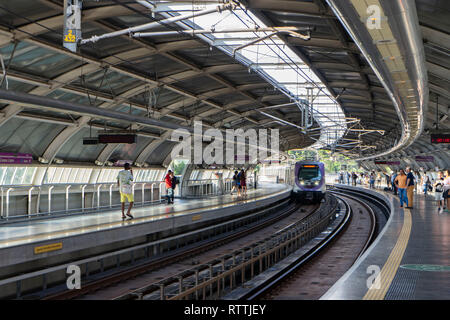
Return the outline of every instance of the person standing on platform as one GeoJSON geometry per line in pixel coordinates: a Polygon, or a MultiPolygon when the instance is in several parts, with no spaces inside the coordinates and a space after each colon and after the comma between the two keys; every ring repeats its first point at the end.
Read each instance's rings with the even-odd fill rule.
{"type": "Polygon", "coordinates": [[[243,169],[241,169],[240,176],[240,182],[242,193],[242,195],[246,196],[247,194],[246,176],[245,170],[243,169]]]}
{"type": "Polygon", "coordinates": [[[370,189],[374,189],[375,187],[375,173],[373,170],[370,174],[369,179],[369,187],[370,189]]]}
{"type": "Polygon", "coordinates": [[[238,191],[239,189],[238,194],[238,196],[242,196],[243,194],[243,190],[241,184],[241,175],[242,175],[241,171],[239,171],[236,176],[236,180],[238,191]]]}
{"type": "Polygon", "coordinates": [[[346,175],[346,182],[348,186],[350,183],[350,176],[351,176],[349,172],[347,170],[346,175]]]}
{"type": "Polygon", "coordinates": [[[444,209],[445,209],[445,205],[443,196],[444,188],[444,178],[443,173],[439,171],[438,174],[438,176],[433,186],[434,193],[435,197],[435,199],[438,203],[438,210],[440,211],[444,209]]]}
{"type": "Polygon", "coordinates": [[[379,188],[381,187],[382,174],[381,172],[377,172],[377,174],[376,187],[379,188]]]}
{"type": "Polygon", "coordinates": [[[393,172],[391,178],[391,182],[393,190],[393,194],[396,195],[397,195],[397,193],[398,189],[396,183],[395,185],[395,180],[398,175],[398,173],[397,172],[393,172]]]}
{"type": "Polygon", "coordinates": [[[444,210],[445,212],[449,212],[450,206],[450,170],[446,170],[445,173],[444,185],[443,190],[444,206],[444,210]]]}
{"type": "Polygon", "coordinates": [[[131,210],[134,204],[134,200],[132,188],[133,178],[133,172],[129,163],[124,163],[124,170],[122,170],[118,173],[117,180],[120,193],[120,197],[122,214],[122,219],[125,220],[127,215],[131,219],[135,218],[131,214],[131,210]],[[125,207],[125,202],[126,198],[128,200],[129,204],[128,210],[126,215],[126,217],[124,213],[125,207]]]}
{"type": "Polygon", "coordinates": [[[341,171],[339,174],[339,184],[343,184],[344,182],[344,173],[341,171]]]}
{"type": "Polygon", "coordinates": [[[408,208],[408,204],[407,189],[407,177],[403,169],[400,169],[400,174],[396,176],[394,182],[398,190],[398,192],[400,200],[400,207],[403,207],[403,203],[406,203],[406,207],[408,208]]]}
{"type": "Polygon", "coordinates": [[[240,195],[240,191],[238,181],[238,171],[235,171],[233,176],[232,179],[232,185],[233,183],[232,189],[230,194],[232,195],[233,194],[233,190],[236,190],[239,197],[240,195]]]}
{"type": "Polygon", "coordinates": [[[174,201],[174,197],[175,189],[178,183],[179,183],[177,178],[174,174],[174,172],[171,172],[172,186],[171,202],[173,205],[174,201]]]}
{"type": "Polygon", "coordinates": [[[421,183],[423,192],[426,197],[428,190],[428,189],[431,183],[430,178],[425,171],[421,177],[421,183]]]}
{"type": "Polygon", "coordinates": [[[414,188],[414,192],[418,193],[418,185],[421,180],[421,176],[419,172],[417,171],[415,171],[411,170],[412,173],[414,177],[414,183],[415,181],[414,188]]]}
{"type": "Polygon", "coordinates": [[[352,172],[352,185],[355,186],[356,186],[357,176],[355,172],[352,172]]]}
{"type": "Polygon", "coordinates": [[[165,177],[165,184],[167,192],[167,196],[166,194],[167,200],[167,204],[172,204],[171,199],[173,199],[172,179],[172,171],[170,170],[168,170],[168,172],[165,177]]]}
{"type": "Polygon", "coordinates": [[[415,184],[415,178],[412,171],[410,167],[407,167],[406,171],[407,173],[407,194],[409,206],[406,208],[413,209],[414,192],[415,184]]]}

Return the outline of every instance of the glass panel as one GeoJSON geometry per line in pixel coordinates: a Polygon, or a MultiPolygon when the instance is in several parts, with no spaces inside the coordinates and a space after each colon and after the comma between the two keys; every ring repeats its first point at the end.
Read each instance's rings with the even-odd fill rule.
{"type": "Polygon", "coordinates": [[[49,167],[47,170],[46,177],[47,175],[46,183],[51,184],[49,183],[53,183],[53,178],[56,170],[57,169],[53,167],[49,167]]]}
{"type": "Polygon", "coordinates": [[[105,169],[105,173],[103,177],[102,182],[110,182],[109,176],[110,177],[111,175],[111,171],[113,170],[109,169],[105,169]]]}
{"type": "Polygon", "coordinates": [[[26,168],[22,167],[15,167],[16,174],[15,174],[11,184],[19,184],[22,180],[22,178],[26,168]]]}
{"type": "Polygon", "coordinates": [[[16,172],[13,179],[12,184],[17,185],[15,184],[20,184],[26,169],[25,167],[16,167],[16,172]]]}
{"type": "Polygon", "coordinates": [[[11,184],[15,169],[17,169],[14,167],[8,167],[10,168],[6,168],[6,173],[4,179],[4,185],[9,185],[11,184]]]}
{"type": "Polygon", "coordinates": [[[155,181],[157,179],[159,172],[160,171],[154,170],[149,170],[148,174],[147,175],[147,180],[150,181],[155,181]]]}
{"type": "Polygon", "coordinates": [[[298,174],[298,179],[301,180],[305,180],[309,181],[309,180],[313,181],[322,179],[321,178],[321,174],[318,166],[312,165],[306,165],[302,167],[301,167],[298,174]]]}
{"type": "MultiPolygon", "coordinates": [[[[34,174],[37,168],[35,167],[28,167],[25,174],[24,173],[24,177],[22,181],[23,184],[32,184],[32,179],[33,181],[34,174]]],[[[1,177],[1,172],[0,175],[1,177]]]]}
{"type": "Polygon", "coordinates": [[[52,183],[63,183],[63,181],[61,181],[61,178],[63,174],[63,170],[64,172],[66,168],[57,168],[55,172],[54,177],[52,183]]]}
{"type": "Polygon", "coordinates": [[[71,174],[68,178],[68,182],[71,183],[75,183],[76,181],[77,174],[79,170],[79,168],[73,168],[71,172],[71,174]]]}
{"type": "Polygon", "coordinates": [[[0,185],[4,184],[3,183],[4,174],[5,174],[7,168],[1,167],[0,168],[0,185]]]}
{"type": "Polygon", "coordinates": [[[94,169],[89,168],[85,169],[85,170],[84,174],[82,178],[82,182],[90,183],[88,182],[90,182],[90,178],[92,173],[92,170],[94,169]]]}
{"type": "Polygon", "coordinates": [[[73,168],[64,168],[60,181],[62,183],[68,183],[69,181],[70,174],[73,168]]]}
{"type": "Polygon", "coordinates": [[[101,170],[97,179],[98,184],[99,183],[103,182],[103,180],[102,180],[106,170],[105,169],[101,169],[101,170]]]}
{"type": "Polygon", "coordinates": [[[139,182],[143,181],[142,177],[143,177],[144,172],[145,174],[144,170],[139,170],[135,173],[134,180],[135,182],[139,182]]]}
{"type": "Polygon", "coordinates": [[[75,182],[78,183],[82,183],[86,181],[83,181],[83,177],[85,172],[86,172],[86,169],[79,169],[77,173],[76,179],[75,182]]]}

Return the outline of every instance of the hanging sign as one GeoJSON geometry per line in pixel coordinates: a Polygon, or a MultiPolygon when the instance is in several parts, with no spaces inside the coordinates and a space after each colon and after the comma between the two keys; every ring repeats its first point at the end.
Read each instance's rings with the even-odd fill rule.
{"type": "Polygon", "coordinates": [[[31,154],[19,153],[0,153],[0,164],[31,164],[33,159],[31,154]]]}
{"type": "Polygon", "coordinates": [[[432,156],[416,156],[415,159],[416,161],[421,162],[432,162],[434,161],[434,157],[432,156]]]}

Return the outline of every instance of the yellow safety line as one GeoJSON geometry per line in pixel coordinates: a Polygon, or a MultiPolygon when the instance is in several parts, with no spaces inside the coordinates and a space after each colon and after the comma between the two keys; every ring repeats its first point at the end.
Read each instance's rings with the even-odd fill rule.
{"type": "Polygon", "coordinates": [[[369,289],[363,298],[363,300],[383,300],[389,288],[398,269],[402,259],[408,243],[411,231],[412,223],[412,219],[410,209],[404,209],[404,219],[402,228],[398,239],[396,243],[380,273],[377,277],[375,281],[369,289]],[[375,288],[376,284],[380,285],[379,289],[375,288]]]}
{"type": "Polygon", "coordinates": [[[5,244],[10,244],[26,240],[35,240],[41,238],[44,240],[49,240],[54,237],[60,235],[65,235],[79,231],[84,231],[79,234],[89,232],[89,230],[99,230],[100,228],[107,229],[106,227],[110,228],[118,225],[133,224],[139,221],[142,222],[155,220],[159,217],[163,217],[169,215],[174,216],[183,215],[194,212],[202,212],[216,209],[217,208],[224,207],[223,208],[239,204],[251,202],[269,197],[270,196],[274,197],[286,191],[285,189],[274,194],[268,194],[256,197],[234,201],[222,204],[217,204],[191,209],[187,209],[183,211],[176,212],[162,213],[155,215],[136,217],[131,220],[120,221],[104,223],[100,224],[61,230],[27,236],[19,237],[0,241],[0,245],[5,244]]]}

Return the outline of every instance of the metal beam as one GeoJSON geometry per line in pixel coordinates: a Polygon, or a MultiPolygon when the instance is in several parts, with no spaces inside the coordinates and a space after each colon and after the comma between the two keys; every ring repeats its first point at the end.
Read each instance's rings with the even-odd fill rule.
{"type": "Polygon", "coordinates": [[[169,139],[172,133],[172,131],[170,130],[161,135],[161,139],[159,140],[154,140],[152,141],[142,150],[134,161],[134,162],[141,163],[145,162],[150,155],[165,141],[169,139]]]}
{"type": "MultiPolygon", "coordinates": [[[[62,29],[64,21],[64,15],[60,15],[42,19],[32,23],[27,24],[12,31],[12,37],[16,40],[23,40],[48,32],[51,30],[57,30],[62,29]]],[[[91,21],[129,14],[130,10],[123,6],[119,5],[110,5],[108,6],[103,6],[95,8],[82,10],[82,22],[85,23],[91,21]]],[[[0,41],[0,48],[10,43],[8,42],[0,41]]],[[[139,8],[141,7],[137,4],[131,4],[132,7],[139,8]]],[[[64,9],[61,5],[61,11],[64,9]]]]}

